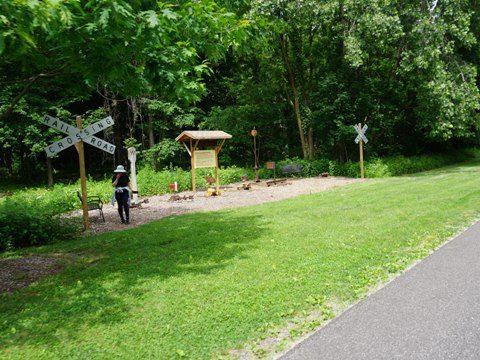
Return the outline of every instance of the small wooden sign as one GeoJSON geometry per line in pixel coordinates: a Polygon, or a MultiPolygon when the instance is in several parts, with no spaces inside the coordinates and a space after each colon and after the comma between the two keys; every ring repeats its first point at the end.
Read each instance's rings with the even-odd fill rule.
{"type": "Polygon", "coordinates": [[[266,168],[269,169],[275,169],[275,162],[266,162],[266,168]]]}
{"type": "Polygon", "coordinates": [[[197,150],[195,151],[194,152],[195,168],[205,168],[216,167],[216,154],[215,150],[197,150]]]}

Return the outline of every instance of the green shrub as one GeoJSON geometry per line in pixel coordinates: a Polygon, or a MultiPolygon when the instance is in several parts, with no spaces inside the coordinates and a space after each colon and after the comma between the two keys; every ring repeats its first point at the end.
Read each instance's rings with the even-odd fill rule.
{"type": "Polygon", "coordinates": [[[360,166],[358,162],[346,161],[348,162],[343,163],[341,167],[341,170],[338,176],[343,176],[353,178],[359,178],[361,175],[360,166]]]}
{"type": "Polygon", "coordinates": [[[315,160],[307,162],[304,166],[304,172],[305,176],[309,177],[313,177],[318,176],[323,173],[328,172],[329,166],[329,161],[325,159],[318,159],[320,160],[315,160]]]}
{"type": "Polygon", "coordinates": [[[41,205],[34,205],[17,200],[7,199],[0,203],[0,251],[10,250],[23,247],[43,245],[61,240],[70,239],[76,236],[79,232],[78,226],[71,220],[56,216],[55,212],[41,205]]]}
{"type": "Polygon", "coordinates": [[[156,194],[162,194],[170,191],[169,186],[170,184],[174,184],[175,180],[177,182],[179,191],[184,191],[189,189],[188,187],[191,182],[190,174],[179,168],[171,169],[167,169],[160,171],[156,171],[148,165],[138,171],[137,178],[138,191],[140,196],[150,196],[156,194]]]}
{"type": "Polygon", "coordinates": [[[250,181],[254,180],[254,169],[246,169],[234,166],[231,167],[219,169],[219,176],[221,184],[229,184],[238,182],[242,181],[242,176],[247,176],[248,180],[250,181]]]}
{"type": "Polygon", "coordinates": [[[329,161],[328,166],[328,172],[330,176],[338,176],[343,174],[340,174],[340,165],[338,162],[334,161],[329,161]]]}
{"type": "Polygon", "coordinates": [[[376,178],[387,177],[391,176],[391,173],[388,166],[382,159],[374,158],[364,164],[365,168],[364,170],[365,172],[365,177],[370,178],[376,178]]]}

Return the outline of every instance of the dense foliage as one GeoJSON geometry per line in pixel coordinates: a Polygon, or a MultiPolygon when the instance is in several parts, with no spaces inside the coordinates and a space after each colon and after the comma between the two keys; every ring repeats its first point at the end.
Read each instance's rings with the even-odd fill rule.
{"type": "Polygon", "coordinates": [[[26,203],[20,200],[8,198],[0,203],[0,252],[25,247],[43,245],[59,241],[63,241],[74,238],[79,235],[79,223],[71,219],[63,218],[56,216],[56,208],[44,203],[39,199],[35,202],[26,203]]]}
{"type": "Polygon", "coordinates": [[[0,175],[5,176],[19,175],[39,181],[66,179],[77,177],[77,154],[72,146],[52,160],[46,159],[43,147],[62,136],[40,122],[46,112],[72,125],[77,114],[88,124],[111,114],[116,125],[99,135],[118,146],[114,157],[86,147],[87,173],[97,176],[119,163],[127,164],[125,147],[134,145],[139,151],[140,166],[148,163],[155,169],[190,165],[188,154],[174,139],[184,129],[220,129],[234,135],[223,147],[220,161],[223,166],[254,166],[251,130],[254,126],[258,130],[257,143],[260,163],[298,157],[308,160],[327,159],[345,163],[358,160],[358,147],[353,140],[356,135],[353,124],[366,122],[369,126],[364,155],[368,158],[401,155],[420,155],[441,150],[477,146],[480,104],[478,67],[480,63],[480,8],[476,0],[396,0],[359,2],[352,0],[281,0],[133,1],[114,0],[32,1],[2,1],[0,11],[0,175]]]}

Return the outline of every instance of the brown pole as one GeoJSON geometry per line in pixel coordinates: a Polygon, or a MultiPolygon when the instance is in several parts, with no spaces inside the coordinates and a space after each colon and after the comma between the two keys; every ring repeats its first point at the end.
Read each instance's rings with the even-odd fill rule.
{"type": "Polygon", "coordinates": [[[216,194],[219,195],[219,172],[218,157],[218,153],[220,149],[219,149],[216,146],[215,151],[215,169],[216,187],[216,194]],[[218,150],[217,152],[217,148],[218,150]]]}
{"type": "MultiPolygon", "coordinates": [[[[87,190],[86,185],[86,179],[85,162],[83,141],[79,141],[77,148],[79,155],[79,165],[80,171],[81,189],[82,197],[83,217],[84,231],[90,230],[90,226],[88,218],[87,190]]],[[[80,116],[76,116],[76,124],[78,129],[82,129],[82,120],[80,116]]]]}
{"type": "Polygon", "coordinates": [[[192,140],[190,140],[191,161],[191,165],[192,181],[192,191],[195,192],[196,192],[196,183],[195,164],[195,150],[192,143],[192,140]]]}
{"type": "Polygon", "coordinates": [[[256,141],[257,131],[254,127],[251,133],[253,137],[254,143],[254,180],[255,182],[259,182],[258,177],[258,169],[257,158],[257,154],[256,141]]]}
{"type": "MultiPolygon", "coordinates": [[[[361,137],[359,143],[360,161],[360,165],[361,177],[363,180],[364,176],[364,168],[363,151],[363,141],[361,137]]],[[[360,123],[358,125],[360,130],[361,128],[362,130],[362,124],[360,123]]]]}

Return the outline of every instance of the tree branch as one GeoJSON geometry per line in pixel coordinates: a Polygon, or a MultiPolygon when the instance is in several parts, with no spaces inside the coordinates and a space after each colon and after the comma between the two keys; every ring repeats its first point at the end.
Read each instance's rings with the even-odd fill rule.
{"type": "Polygon", "coordinates": [[[66,64],[59,68],[47,73],[41,73],[29,78],[27,83],[22,90],[10,103],[8,107],[0,116],[0,121],[4,121],[10,117],[15,107],[22,98],[28,93],[31,88],[39,79],[47,77],[52,77],[57,75],[67,66],[66,64]]]}

